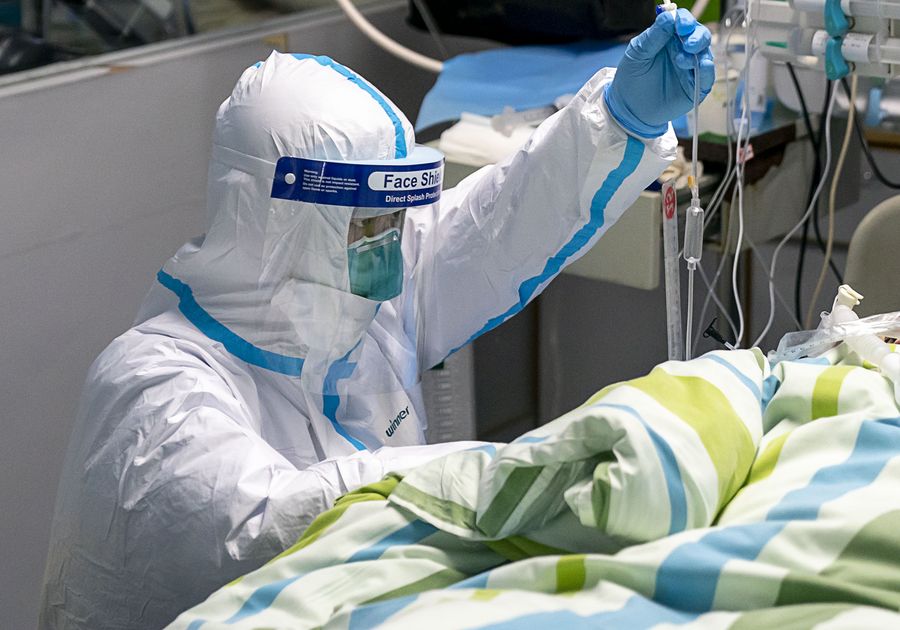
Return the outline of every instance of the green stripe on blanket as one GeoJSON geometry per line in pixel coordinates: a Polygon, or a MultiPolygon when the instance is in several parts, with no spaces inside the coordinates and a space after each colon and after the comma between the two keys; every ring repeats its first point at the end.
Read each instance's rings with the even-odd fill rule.
{"type": "Polygon", "coordinates": [[[317,517],[306,530],[296,544],[286,550],[275,559],[294,553],[313,543],[339,520],[352,504],[367,501],[385,501],[396,487],[402,478],[398,473],[390,473],[387,477],[380,481],[362,487],[339,497],[335,502],[334,507],[317,517]]]}
{"type": "Polygon", "coordinates": [[[748,429],[727,398],[718,388],[700,377],[674,376],[657,366],[648,376],[628,382],[628,386],[642,390],[693,428],[699,436],[718,474],[719,492],[719,507],[724,506],[742,485],[753,460],[755,446],[748,429]]]}
{"type": "Polygon", "coordinates": [[[811,401],[812,406],[811,417],[813,419],[838,415],[840,391],[845,379],[855,368],[851,366],[834,366],[826,369],[821,373],[816,381],[811,401]]]}

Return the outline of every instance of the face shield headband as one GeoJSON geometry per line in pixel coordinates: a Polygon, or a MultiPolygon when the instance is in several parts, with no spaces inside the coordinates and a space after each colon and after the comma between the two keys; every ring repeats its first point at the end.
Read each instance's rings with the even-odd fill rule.
{"type": "Polygon", "coordinates": [[[321,160],[284,156],[274,163],[218,145],[213,145],[212,157],[223,164],[249,174],[272,180],[271,198],[354,208],[354,217],[367,218],[388,214],[403,209],[436,203],[440,198],[443,177],[444,155],[435,149],[417,144],[406,158],[387,160],[355,161],[321,160]]]}
{"type": "Polygon", "coordinates": [[[443,175],[443,155],[435,149],[417,145],[408,157],[390,160],[356,161],[326,161],[295,157],[281,157],[276,164],[271,195],[273,198],[324,205],[355,207],[354,216],[365,218],[387,214],[401,209],[432,204],[439,201],[443,175]]]}

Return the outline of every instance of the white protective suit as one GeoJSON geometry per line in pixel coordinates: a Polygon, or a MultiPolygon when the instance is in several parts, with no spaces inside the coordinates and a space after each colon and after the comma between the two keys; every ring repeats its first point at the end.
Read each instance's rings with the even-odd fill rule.
{"type": "Polygon", "coordinates": [[[312,519],[346,491],[465,444],[423,447],[424,412],[419,376],[470,341],[515,315],[561,271],[595,243],[675,156],[674,135],[645,141],[628,135],[607,114],[600,94],[614,72],[601,70],[566,107],[541,125],[527,145],[504,163],[478,170],[435,204],[406,212],[402,244],[404,279],[402,294],[380,304],[348,292],[347,235],[351,209],[270,198],[275,164],[283,155],[333,160],[396,159],[415,145],[412,127],[400,111],[363,79],[327,58],[275,54],[245,71],[217,114],[208,184],[209,225],[205,236],[187,243],[163,267],[132,329],[114,340],[90,368],[60,485],[46,575],[41,625],[45,628],[158,628],[235,577],[255,568],[295,542],[312,519]]]}

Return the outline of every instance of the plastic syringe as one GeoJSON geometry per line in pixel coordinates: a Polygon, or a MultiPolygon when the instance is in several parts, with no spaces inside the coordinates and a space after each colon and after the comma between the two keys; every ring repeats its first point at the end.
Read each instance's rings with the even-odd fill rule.
{"type": "Polygon", "coordinates": [[[574,98],[574,94],[568,93],[554,99],[553,105],[523,110],[516,110],[508,106],[504,107],[501,113],[491,117],[491,127],[505,136],[509,137],[516,128],[523,126],[538,124],[564,107],[574,98]]]}

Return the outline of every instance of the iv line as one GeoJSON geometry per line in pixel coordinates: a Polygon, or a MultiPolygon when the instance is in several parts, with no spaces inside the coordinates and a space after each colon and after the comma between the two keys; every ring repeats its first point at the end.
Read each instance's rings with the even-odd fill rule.
{"type": "Polygon", "coordinates": [[[700,205],[698,174],[699,115],[700,95],[700,71],[699,56],[695,55],[694,62],[693,130],[691,172],[689,179],[689,185],[691,192],[691,202],[686,215],[684,251],[684,258],[687,263],[688,276],[687,313],[685,344],[685,359],[689,361],[692,357],[692,339],[694,296],[694,273],[702,257],[704,218],[704,211],[700,205]]]}

